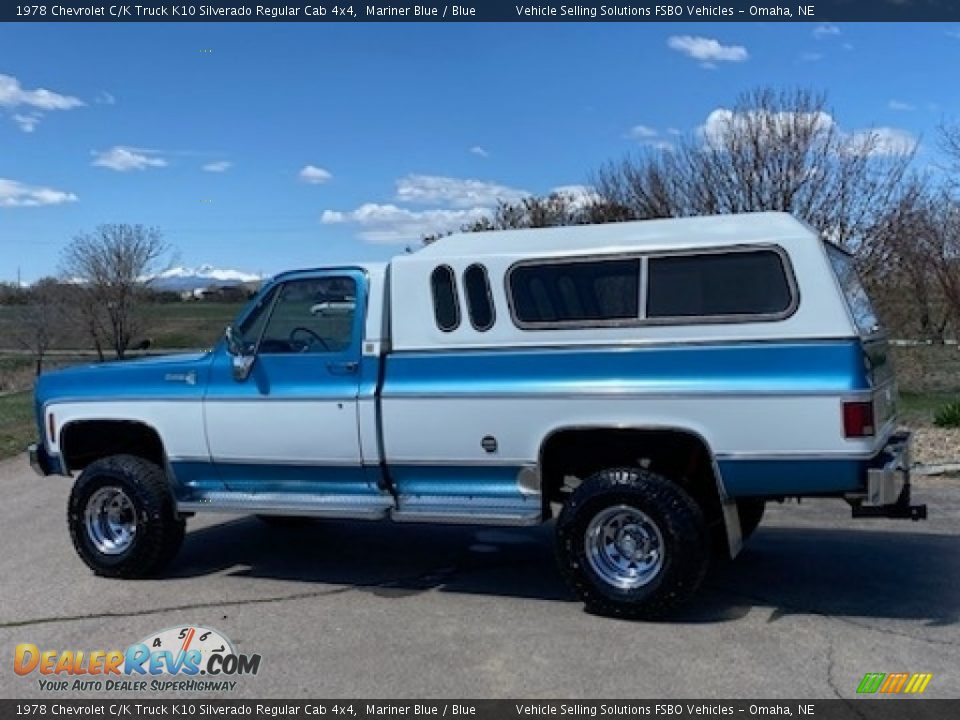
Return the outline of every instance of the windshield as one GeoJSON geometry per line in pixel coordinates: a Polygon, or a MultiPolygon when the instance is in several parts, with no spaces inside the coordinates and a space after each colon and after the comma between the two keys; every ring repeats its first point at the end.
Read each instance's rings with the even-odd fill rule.
{"type": "Polygon", "coordinates": [[[832,267],[837,277],[846,301],[852,315],[858,331],[862,335],[870,335],[876,333],[880,328],[879,324],[868,295],[857,273],[853,258],[843,251],[825,242],[826,249],[832,267]]]}

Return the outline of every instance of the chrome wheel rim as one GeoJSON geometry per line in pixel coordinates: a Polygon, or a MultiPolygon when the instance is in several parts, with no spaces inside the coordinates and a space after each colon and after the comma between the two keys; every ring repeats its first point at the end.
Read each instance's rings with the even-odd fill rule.
{"type": "Polygon", "coordinates": [[[665,550],[662,535],[658,527],[649,516],[636,508],[626,505],[617,505],[603,510],[591,520],[585,534],[586,558],[592,570],[606,583],[619,589],[630,590],[647,585],[657,576],[663,565],[665,550]]]}
{"type": "Polygon", "coordinates": [[[135,539],[137,528],[136,510],[131,499],[120,487],[108,486],[99,489],[90,497],[86,505],[85,516],[85,528],[88,538],[98,552],[107,555],[119,555],[129,549],[135,539]]]}

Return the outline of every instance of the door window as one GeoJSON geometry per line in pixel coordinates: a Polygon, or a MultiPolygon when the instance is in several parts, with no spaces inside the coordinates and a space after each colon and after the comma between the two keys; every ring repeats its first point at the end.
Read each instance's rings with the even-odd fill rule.
{"type": "Polygon", "coordinates": [[[350,277],[325,277],[309,279],[288,281],[281,286],[258,347],[258,352],[269,354],[304,353],[333,353],[345,351],[352,345],[356,304],[356,282],[350,277]]]}

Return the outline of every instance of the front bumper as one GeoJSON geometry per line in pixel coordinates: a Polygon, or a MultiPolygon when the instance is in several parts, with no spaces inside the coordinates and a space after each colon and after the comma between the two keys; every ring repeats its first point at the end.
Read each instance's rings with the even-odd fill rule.
{"type": "Polygon", "coordinates": [[[40,476],[47,476],[55,473],[56,471],[43,445],[36,443],[28,445],[27,451],[31,468],[40,476]]]}
{"type": "Polygon", "coordinates": [[[853,518],[877,517],[898,518],[918,520],[927,518],[927,505],[911,505],[910,456],[911,433],[903,431],[892,435],[883,450],[877,457],[875,464],[867,470],[866,492],[848,496],[852,509],[853,518]]]}

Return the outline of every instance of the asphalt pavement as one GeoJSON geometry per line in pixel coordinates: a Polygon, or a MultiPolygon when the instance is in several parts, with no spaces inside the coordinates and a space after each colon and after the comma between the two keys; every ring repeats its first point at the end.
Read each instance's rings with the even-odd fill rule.
{"type": "Polygon", "coordinates": [[[551,524],[526,530],[320,521],[295,529],[269,528],[254,518],[212,515],[191,519],[182,551],[162,579],[127,581],[96,578],[74,554],[64,521],[69,479],[35,477],[23,456],[0,463],[0,697],[102,697],[104,692],[43,692],[37,672],[21,677],[12,672],[16,644],[33,642],[41,649],[116,650],[166,628],[189,625],[215,628],[231,639],[239,652],[262,655],[259,674],[240,678],[229,697],[404,698],[852,698],[865,672],[933,672],[926,697],[960,698],[960,479],[922,478],[915,487],[915,501],[929,503],[930,521],[852,520],[845,503],[825,500],[771,506],[760,529],[737,560],[713,569],[697,602],[671,619],[654,623],[619,621],[590,615],[569,593],[554,568],[551,524]]]}

